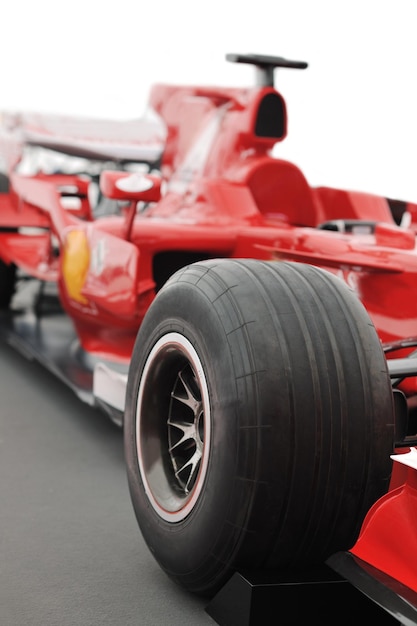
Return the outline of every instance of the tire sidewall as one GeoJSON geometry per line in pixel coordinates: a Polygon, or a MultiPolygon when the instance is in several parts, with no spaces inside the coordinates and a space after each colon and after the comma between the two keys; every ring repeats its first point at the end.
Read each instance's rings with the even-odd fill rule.
{"type": "MultiPolygon", "coordinates": [[[[236,388],[233,371],[233,362],[228,350],[224,327],[212,308],[209,307],[203,295],[199,297],[182,285],[174,293],[167,289],[153,304],[140,329],[132,356],[126,400],[126,412],[131,416],[135,415],[141,375],[149,353],[158,340],[165,334],[175,332],[181,334],[192,344],[200,359],[206,379],[210,401],[211,439],[207,471],[201,494],[189,515],[183,521],[172,524],[159,517],[148,500],[138,466],[136,436],[136,419],[127,419],[125,426],[125,445],[128,477],[133,503],[141,531],[151,550],[156,544],[164,568],[178,571],[182,566],[178,554],[188,554],[187,563],[183,563],[184,573],[199,567],[218,550],[220,555],[230,544],[230,528],[225,532],[228,517],[232,520],[235,516],[228,513],[235,482],[239,438],[237,433],[236,388]],[[204,330],[194,322],[199,319],[203,320],[204,330]],[[221,415],[219,408],[219,398],[222,404],[221,415]]],[[[239,532],[235,531],[237,536],[231,542],[238,543],[239,532]]]]}

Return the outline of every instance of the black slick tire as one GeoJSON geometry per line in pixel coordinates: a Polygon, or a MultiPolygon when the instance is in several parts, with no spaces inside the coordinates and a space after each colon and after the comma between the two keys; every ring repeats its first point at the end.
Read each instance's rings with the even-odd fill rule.
{"type": "Polygon", "coordinates": [[[158,293],[138,333],[129,372],[124,427],[125,450],[129,488],[138,523],[150,551],[169,576],[188,590],[211,597],[236,570],[301,568],[322,562],[333,553],[353,547],[368,508],[388,489],[394,437],[392,392],[385,359],[375,328],[360,301],[341,279],[320,269],[302,264],[228,259],[199,262],[177,272],[158,293]]]}

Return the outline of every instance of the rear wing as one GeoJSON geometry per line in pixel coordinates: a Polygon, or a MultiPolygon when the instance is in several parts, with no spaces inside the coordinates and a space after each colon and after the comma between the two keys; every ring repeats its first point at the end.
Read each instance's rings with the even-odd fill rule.
{"type": "Polygon", "coordinates": [[[13,155],[21,150],[25,145],[42,147],[69,155],[89,159],[125,162],[143,162],[152,164],[159,162],[165,146],[166,132],[163,121],[155,114],[149,111],[140,119],[125,121],[24,112],[0,112],[0,168],[4,161],[13,161],[13,155]]]}

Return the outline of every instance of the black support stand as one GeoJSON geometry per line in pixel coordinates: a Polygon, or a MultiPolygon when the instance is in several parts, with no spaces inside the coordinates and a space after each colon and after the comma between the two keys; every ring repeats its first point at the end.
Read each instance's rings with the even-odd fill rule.
{"type": "Polygon", "coordinates": [[[383,626],[396,626],[402,623],[328,566],[324,565],[314,569],[294,574],[275,572],[236,572],[224,587],[219,591],[206,608],[206,612],[221,626],[360,626],[373,623],[383,626]]]}

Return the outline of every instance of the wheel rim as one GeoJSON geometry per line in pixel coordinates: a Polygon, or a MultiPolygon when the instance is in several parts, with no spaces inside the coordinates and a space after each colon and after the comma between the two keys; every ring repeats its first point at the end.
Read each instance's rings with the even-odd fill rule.
{"type": "Polygon", "coordinates": [[[163,336],[154,346],[147,359],[142,375],[138,393],[136,438],[139,468],[145,491],[152,506],[160,517],[171,522],[177,522],[186,518],[195,506],[202,489],[207,470],[211,436],[209,394],[202,364],[194,348],[186,338],[178,333],[170,333],[163,336]]]}

